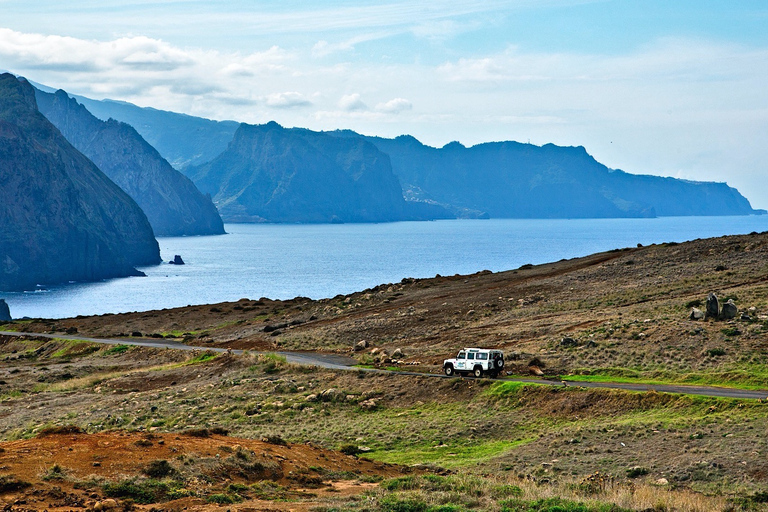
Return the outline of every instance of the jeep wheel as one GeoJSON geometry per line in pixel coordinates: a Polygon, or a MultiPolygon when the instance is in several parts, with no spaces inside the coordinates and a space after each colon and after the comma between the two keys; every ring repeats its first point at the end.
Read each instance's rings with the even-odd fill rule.
{"type": "Polygon", "coordinates": [[[483,376],[483,372],[482,367],[478,366],[476,366],[473,371],[473,373],[474,377],[479,378],[483,376]]]}
{"type": "Polygon", "coordinates": [[[452,365],[446,365],[444,368],[444,372],[446,376],[450,376],[449,377],[454,375],[454,369],[452,365]]]}

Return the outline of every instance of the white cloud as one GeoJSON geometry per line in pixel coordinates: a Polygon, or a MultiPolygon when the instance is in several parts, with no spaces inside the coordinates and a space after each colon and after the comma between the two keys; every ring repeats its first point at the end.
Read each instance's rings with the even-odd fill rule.
{"type": "Polygon", "coordinates": [[[361,100],[361,96],[357,93],[342,96],[338,103],[338,105],[342,110],[350,112],[353,111],[363,111],[368,110],[368,106],[361,100]]]}
{"type": "MultiPolygon", "coordinates": [[[[458,54],[436,67],[415,61],[403,64],[360,57],[357,52],[338,54],[350,60],[334,60],[333,51],[353,50],[364,38],[312,47],[319,37],[308,36],[305,47],[288,51],[275,45],[252,53],[228,52],[182,47],[144,36],[121,37],[105,41],[26,33],[0,28],[0,61],[5,68],[41,83],[94,98],[110,98],[206,117],[259,123],[274,119],[284,125],[323,129],[349,128],[370,134],[391,136],[407,132],[436,147],[456,139],[467,145],[492,140],[518,140],[541,144],[583,145],[602,163],[632,172],[678,174],[693,179],[726,181],[740,188],[758,207],[768,207],[768,191],[758,188],[768,154],[764,141],[768,138],[768,49],[701,40],[661,39],[626,54],[532,53],[511,45],[506,51],[469,56],[458,54]]],[[[450,24],[433,24],[433,33],[452,30],[450,24]]]]}
{"type": "Polygon", "coordinates": [[[303,107],[312,105],[312,102],[299,92],[282,92],[280,93],[274,93],[267,96],[265,102],[268,106],[276,108],[292,108],[303,107]]]}
{"type": "Polygon", "coordinates": [[[411,102],[403,98],[395,98],[391,100],[384,103],[380,103],[376,105],[375,110],[388,113],[399,113],[407,110],[411,110],[413,107],[411,102]]]}

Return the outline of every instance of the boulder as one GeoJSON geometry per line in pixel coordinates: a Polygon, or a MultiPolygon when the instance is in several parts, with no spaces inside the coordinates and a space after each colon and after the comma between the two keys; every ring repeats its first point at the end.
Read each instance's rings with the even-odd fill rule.
{"type": "Polygon", "coordinates": [[[185,263],[181,257],[180,255],[175,255],[173,260],[168,262],[170,263],[168,264],[182,265],[186,264],[185,263]]]}
{"type": "Polygon", "coordinates": [[[576,339],[567,336],[561,339],[560,346],[565,347],[574,347],[578,345],[578,341],[576,339]]]}
{"type": "Polygon", "coordinates": [[[732,319],[736,317],[738,313],[738,309],[732,299],[730,299],[723,305],[721,313],[721,318],[726,319],[732,319]]]}
{"type": "Polygon", "coordinates": [[[8,305],[4,299],[0,299],[0,322],[10,322],[12,319],[8,305]]]}
{"type": "Polygon", "coordinates": [[[705,312],[699,309],[694,307],[691,311],[689,318],[691,320],[703,320],[705,317],[705,312]]]}
{"type": "Polygon", "coordinates": [[[362,340],[357,343],[354,347],[354,351],[361,351],[369,347],[367,340],[362,340]]]}
{"type": "Polygon", "coordinates": [[[374,399],[366,399],[368,400],[361,401],[358,405],[364,410],[372,410],[376,409],[378,404],[377,403],[374,399]]]}
{"type": "Polygon", "coordinates": [[[707,298],[706,305],[705,318],[719,318],[720,312],[720,308],[718,299],[715,293],[710,293],[707,298]]]}
{"type": "Polygon", "coordinates": [[[405,357],[404,353],[403,353],[402,349],[398,348],[392,353],[392,358],[399,359],[405,357]]]}

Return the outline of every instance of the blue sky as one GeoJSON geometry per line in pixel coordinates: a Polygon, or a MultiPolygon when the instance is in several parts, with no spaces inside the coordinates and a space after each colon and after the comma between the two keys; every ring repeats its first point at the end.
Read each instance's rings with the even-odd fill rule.
{"type": "Polygon", "coordinates": [[[468,145],[493,140],[513,140],[583,146],[603,164],[631,172],[727,182],[744,193],[756,207],[768,207],[768,1],[638,1],[518,0],[402,2],[299,1],[97,1],[68,2],[0,0],[0,67],[39,82],[94,98],[111,98],[207,117],[259,123],[275,120],[284,125],[324,129],[347,128],[387,137],[407,132],[436,147],[456,139],[468,145]]]}

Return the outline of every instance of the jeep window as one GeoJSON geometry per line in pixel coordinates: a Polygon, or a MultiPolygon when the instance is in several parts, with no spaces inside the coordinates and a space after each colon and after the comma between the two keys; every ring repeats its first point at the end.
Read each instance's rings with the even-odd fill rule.
{"type": "Polygon", "coordinates": [[[467,359],[472,360],[474,360],[475,356],[475,353],[471,352],[467,354],[467,359]]]}
{"type": "Polygon", "coordinates": [[[477,355],[477,359],[480,360],[487,360],[488,356],[486,353],[478,353],[477,355]]]}
{"type": "Polygon", "coordinates": [[[462,350],[462,352],[459,352],[457,356],[457,359],[465,359],[465,354],[462,350]]]}

